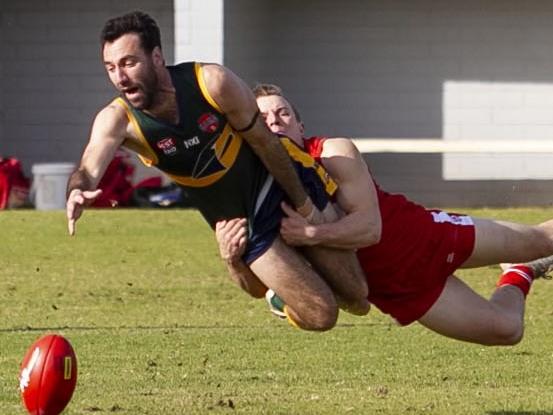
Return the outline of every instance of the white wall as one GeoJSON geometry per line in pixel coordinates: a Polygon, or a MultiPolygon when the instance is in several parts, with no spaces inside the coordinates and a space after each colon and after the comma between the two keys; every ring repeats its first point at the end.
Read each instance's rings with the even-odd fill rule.
{"type": "MultiPolygon", "coordinates": [[[[551,143],[553,136],[553,83],[539,82],[516,82],[486,81],[476,82],[446,81],[443,89],[444,137],[445,141],[468,141],[497,140],[507,143],[516,143],[521,150],[527,144],[551,143]]],[[[510,179],[553,179],[553,170],[551,160],[553,156],[550,152],[544,152],[509,154],[499,152],[479,154],[444,154],[444,178],[451,180],[510,179]]]]}
{"type": "Polygon", "coordinates": [[[174,0],[175,16],[175,62],[193,61],[223,63],[223,0],[174,0]]]}

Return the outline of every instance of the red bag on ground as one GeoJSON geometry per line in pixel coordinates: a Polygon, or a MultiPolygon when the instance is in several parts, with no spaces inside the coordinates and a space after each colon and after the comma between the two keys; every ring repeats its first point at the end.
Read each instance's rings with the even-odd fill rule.
{"type": "Polygon", "coordinates": [[[96,199],[92,206],[97,208],[123,206],[133,206],[133,192],[136,188],[143,187],[155,187],[161,185],[161,177],[156,177],[148,178],[135,185],[132,184],[132,180],[135,169],[134,165],[128,160],[130,155],[123,151],[118,151],[115,156],[108,166],[104,175],[98,186],[102,190],[102,194],[96,199]]]}
{"type": "Polygon", "coordinates": [[[24,174],[20,161],[14,158],[0,158],[0,209],[15,208],[21,207],[27,204],[30,188],[30,180],[24,174]]]}
{"type": "Polygon", "coordinates": [[[128,160],[128,154],[122,152],[118,152],[108,166],[105,173],[98,186],[103,192],[95,201],[92,206],[97,207],[104,207],[127,206],[131,197],[133,188],[132,182],[132,178],[135,168],[128,160]]]}

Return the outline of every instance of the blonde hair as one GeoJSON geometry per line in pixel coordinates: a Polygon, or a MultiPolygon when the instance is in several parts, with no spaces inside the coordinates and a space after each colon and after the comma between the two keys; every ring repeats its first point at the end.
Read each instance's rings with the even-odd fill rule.
{"type": "Polygon", "coordinates": [[[301,122],[301,117],[298,110],[296,108],[288,99],[283,93],[282,88],[274,84],[264,83],[259,83],[254,86],[252,90],[256,98],[263,96],[280,96],[288,101],[291,107],[298,122],[301,122]]]}

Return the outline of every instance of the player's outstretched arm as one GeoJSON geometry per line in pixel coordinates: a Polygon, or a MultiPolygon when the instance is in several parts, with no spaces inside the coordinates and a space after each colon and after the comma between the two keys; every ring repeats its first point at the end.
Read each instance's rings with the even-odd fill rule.
{"type": "Polygon", "coordinates": [[[231,124],[243,137],[262,161],[276,181],[281,185],[294,206],[302,216],[308,218],[311,223],[320,223],[324,221],[322,214],[313,204],[306,192],[295,170],[288,154],[280,141],[268,128],[263,120],[259,115],[259,110],[254,96],[250,88],[237,76],[227,68],[213,64],[203,64],[202,69],[207,88],[211,96],[221,109],[231,124]]]}
{"type": "Polygon", "coordinates": [[[382,226],[379,205],[375,185],[366,164],[354,144],[348,138],[332,138],[325,141],[321,161],[328,172],[338,184],[337,199],[340,210],[345,214],[337,222],[314,225],[310,224],[284,203],[283,208],[288,217],[282,220],[281,229],[281,235],[286,242],[291,245],[322,245],[336,248],[353,249],[375,244],[380,241],[382,226]]]}
{"type": "Polygon", "coordinates": [[[243,218],[237,218],[233,219],[220,221],[216,223],[215,233],[219,248],[220,255],[228,269],[231,279],[242,289],[255,298],[261,298],[265,295],[267,288],[241,259],[245,251],[247,240],[247,220],[243,218]]]}
{"type": "Polygon", "coordinates": [[[96,188],[115,153],[126,137],[126,130],[128,123],[124,110],[112,104],[106,107],[98,113],[94,121],[89,141],[86,146],[77,169],[69,178],[67,188],[67,195],[66,212],[68,223],[68,233],[73,236],[75,232],[75,224],[82,214],[84,208],[92,204],[102,191],[96,188]]]}

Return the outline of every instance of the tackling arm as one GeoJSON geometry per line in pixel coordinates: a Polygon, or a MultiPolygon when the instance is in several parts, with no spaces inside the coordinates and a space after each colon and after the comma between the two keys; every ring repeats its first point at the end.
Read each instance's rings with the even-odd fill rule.
{"type": "Polygon", "coordinates": [[[351,140],[343,138],[332,138],[325,141],[321,160],[328,172],[338,184],[337,199],[338,205],[345,215],[336,222],[317,225],[311,225],[289,208],[284,206],[285,211],[289,216],[282,221],[281,234],[286,242],[293,245],[323,245],[336,248],[353,249],[375,244],[380,241],[382,226],[378,200],[375,186],[369,171],[359,152],[351,140]]]}
{"type": "Polygon", "coordinates": [[[295,170],[288,154],[282,144],[267,127],[262,118],[258,116],[259,112],[255,98],[249,87],[238,77],[228,69],[222,66],[213,64],[203,64],[202,70],[208,91],[226,116],[232,126],[241,131],[242,136],[252,148],[264,164],[270,173],[286,192],[294,206],[301,215],[308,218],[310,222],[322,222],[322,216],[312,203],[305,190],[295,170]]]}
{"type": "Polygon", "coordinates": [[[241,257],[245,251],[247,239],[247,221],[243,218],[237,218],[226,221],[220,221],[216,223],[215,231],[221,257],[227,267],[230,277],[237,285],[254,298],[262,298],[268,289],[242,260],[241,257]]]}

